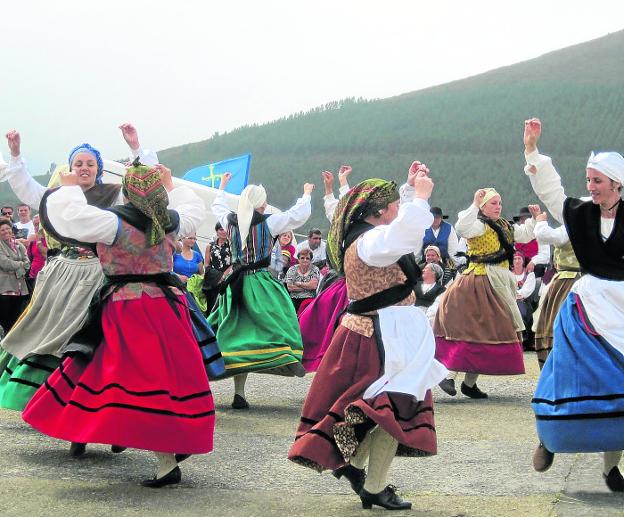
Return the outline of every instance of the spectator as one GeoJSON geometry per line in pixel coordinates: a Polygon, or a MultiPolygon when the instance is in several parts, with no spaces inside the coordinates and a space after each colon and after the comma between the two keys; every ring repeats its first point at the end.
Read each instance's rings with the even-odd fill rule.
{"type": "Polygon", "coordinates": [[[514,254],[511,270],[515,277],[517,286],[516,295],[516,301],[525,326],[523,345],[525,349],[532,348],[532,334],[531,329],[533,321],[533,312],[535,308],[533,301],[533,295],[536,285],[536,280],[534,272],[528,271],[526,258],[522,252],[516,251],[514,254]]]}
{"type": "Polygon", "coordinates": [[[297,262],[296,257],[297,252],[295,248],[292,244],[293,240],[293,235],[292,231],[283,233],[279,235],[279,243],[282,253],[284,266],[286,271],[297,262]]]}
{"type": "MultiPolygon", "coordinates": [[[[550,250],[550,246],[545,244],[540,244],[534,239],[526,243],[515,242],[514,247],[523,254],[527,262],[526,267],[528,272],[535,272],[535,276],[542,277],[550,261],[551,255],[550,250]]],[[[516,216],[513,217],[514,225],[514,229],[525,223],[532,215],[528,206],[521,208],[516,216]]]]}
{"type": "Polygon", "coordinates": [[[193,249],[196,241],[196,236],[193,234],[184,237],[180,240],[182,247],[180,252],[174,253],[173,270],[185,284],[192,275],[197,274],[203,275],[204,269],[201,254],[193,249]]]}
{"type": "Polygon", "coordinates": [[[296,249],[297,256],[302,249],[307,249],[311,251],[313,255],[312,260],[312,264],[316,266],[320,269],[324,267],[327,263],[326,248],[326,242],[322,238],[322,234],[321,230],[317,228],[314,228],[309,231],[307,240],[300,243],[296,249]]]}
{"type": "Polygon", "coordinates": [[[25,241],[30,237],[34,236],[35,232],[35,228],[32,220],[31,219],[31,211],[30,207],[26,204],[19,204],[17,208],[18,214],[18,220],[15,224],[16,228],[18,229],[18,238],[24,241],[21,243],[25,245],[25,241]],[[23,232],[19,232],[21,230],[23,232]]]}
{"type": "Polygon", "coordinates": [[[211,311],[218,297],[219,291],[219,285],[225,272],[230,268],[232,261],[232,256],[229,239],[227,233],[218,221],[215,226],[216,236],[212,238],[206,247],[205,252],[205,271],[201,289],[205,302],[201,300],[199,293],[194,293],[199,304],[206,314],[211,311]]]}
{"type": "Polygon", "coordinates": [[[12,224],[13,220],[13,216],[14,210],[12,206],[6,205],[0,209],[0,215],[5,218],[8,218],[11,222],[12,224]]]}
{"type": "Polygon", "coordinates": [[[458,238],[453,226],[444,220],[449,217],[443,214],[441,207],[431,207],[430,212],[434,217],[434,221],[430,228],[425,231],[423,242],[423,250],[432,245],[436,246],[440,251],[440,255],[443,263],[450,269],[454,269],[466,263],[466,257],[457,255],[458,249],[458,238]]]}
{"type": "Polygon", "coordinates": [[[29,292],[26,282],[26,277],[29,265],[25,247],[16,241],[13,234],[11,221],[5,218],[0,220],[0,326],[8,333],[24,308],[24,304],[27,299],[29,292]]]}
{"type": "Polygon", "coordinates": [[[320,277],[320,272],[318,268],[312,264],[313,253],[308,248],[303,248],[298,252],[297,256],[299,263],[289,268],[286,277],[286,285],[297,312],[303,301],[307,299],[311,299],[315,297],[320,277]]]}
{"type": "Polygon", "coordinates": [[[26,248],[27,250],[28,257],[31,263],[29,274],[27,280],[27,281],[31,294],[34,289],[35,282],[38,274],[45,264],[47,256],[47,242],[43,230],[40,226],[40,219],[38,214],[33,219],[33,224],[35,229],[35,233],[32,239],[29,240],[26,248]]]}
{"type": "Polygon", "coordinates": [[[424,309],[428,308],[433,304],[437,297],[445,291],[445,287],[442,283],[444,272],[441,266],[435,263],[427,263],[422,271],[422,280],[417,283],[415,288],[416,300],[415,305],[424,309]]]}
{"type": "Polygon", "coordinates": [[[425,262],[421,264],[421,269],[427,264],[435,264],[439,266],[443,271],[443,276],[441,280],[442,285],[446,286],[452,281],[454,277],[455,271],[451,269],[448,265],[444,263],[442,258],[442,254],[439,248],[435,245],[431,245],[424,249],[424,256],[425,262]]]}

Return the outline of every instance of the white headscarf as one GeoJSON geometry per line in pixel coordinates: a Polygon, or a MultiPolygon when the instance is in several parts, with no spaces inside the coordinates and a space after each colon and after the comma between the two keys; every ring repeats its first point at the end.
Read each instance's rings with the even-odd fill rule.
{"type": "Polygon", "coordinates": [[[621,154],[614,152],[602,152],[595,154],[592,151],[587,164],[587,168],[592,168],[602,173],[611,179],[624,185],[624,159],[621,154]]]}
{"type": "Polygon", "coordinates": [[[254,211],[262,206],[266,203],[266,191],[262,185],[249,185],[245,187],[240,196],[237,211],[236,210],[242,250],[246,247],[246,240],[249,234],[250,227],[254,211]]]}

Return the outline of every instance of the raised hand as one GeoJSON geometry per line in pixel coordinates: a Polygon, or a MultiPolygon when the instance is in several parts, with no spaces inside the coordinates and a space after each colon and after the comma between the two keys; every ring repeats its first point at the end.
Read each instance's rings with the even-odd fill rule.
{"type": "Polygon", "coordinates": [[[138,133],[135,127],[130,123],[124,123],[119,126],[119,129],[121,129],[123,138],[131,149],[134,150],[138,149],[140,146],[139,142],[138,133]]]}
{"type": "Polygon", "coordinates": [[[15,157],[20,155],[21,142],[21,138],[19,132],[15,130],[10,130],[6,135],[7,140],[11,155],[15,157]]]}
{"type": "Polygon", "coordinates": [[[541,212],[541,213],[534,217],[537,222],[547,221],[547,213],[545,212],[541,212]]]}
{"type": "Polygon", "coordinates": [[[532,118],[525,121],[524,134],[523,141],[524,139],[525,150],[527,153],[531,153],[537,149],[537,144],[541,135],[542,126],[541,125],[541,121],[537,118],[532,118]]]}
{"type": "MultiPolygon", "coordinates": [[[[434,185],[432,179],[428,176],[429,170],[424,164],[420,164],[420,166],[416,168],[413,178],[408,178],[408,182],[411,179],[415,192],[414,197],[426,200],[430,198],[434,185]]],[[[412,172],[412,168],[410,168],[410,173],[412,172]]]]}
{"type": "Polygon", "coordinates": [[[487,192],[483,189],[479,189],[475,192],[474,197],[474,205],[478,208],[480,208],[480,206],[487,192]]]}
{"type": "Polygon", "coordinates": [[[59,176],[59,182],[61,186],[74,186],[79,184],[79,180],[78,175],[74,170],[68,169],[69,170],[62,171],[59,176]]]}
{"type": "Polygon", "coordinates": [[[222,176],[220,181],[219,190],[224,190],[231,179],[233,174],[229,172],[225,172],[222,176]]]}
{"type": "Polygon", "coordinates": [[[165,166],[161,164],[157,164],[151,169],[157,171],[160,175],[163,185],[168,192],[174,189],[171,170],[165,166]]]}
{"type": "Polygon", "coordinates": [[[315,187],[315,185],[310,183],[305,183],[303,187],[303,191],[304,195],[306,194],[310,195],[313,191],[315,187]]]}
{"type": "Polygon", "coordinates": [[[528,207],[529,211],[534,219],[536,219],[541,213],[541,209],[539,205],[528,205],[528,207]]]}
{"type": "Polygon", "coordinates": [[[333,173],[329,171],[326,171],[322,172],[322,177],[324,185],[325,191],[325,195],[329,195],[333,193],[333,189],[334,177],[333,173]]]}
{"type": "Polygon", "coordinates": [[[414,161],[410,167],[408,171],[408,176],[407,181],[408,185],[414,187],[414,180],[420,175],[418,174],[427,176],[430,171],[425,165],[418,161],[414,161]]]}
{"type": "Polygon", "coordinates": [[[339,170],[338,174],[339,180],[340,185],[343,186],[347,184],[349,175],[350,175],[352,171],[352,167],[349,165],[342,165],[339,170]]]}

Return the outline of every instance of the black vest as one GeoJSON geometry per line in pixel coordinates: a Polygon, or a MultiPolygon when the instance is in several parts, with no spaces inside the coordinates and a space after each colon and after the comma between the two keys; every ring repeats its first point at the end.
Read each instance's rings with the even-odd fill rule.
{"type": "Polygon", "coordinates": [[[591,202],[568,197],[564,202],[563,213],[564,222],[574,251],[583,271],[600,278],[619,281],[624,281],[624,203],[620,202],[615,218],[613,231],[605,242],[600,232],[601,224],[600,206],[591,202]]]}

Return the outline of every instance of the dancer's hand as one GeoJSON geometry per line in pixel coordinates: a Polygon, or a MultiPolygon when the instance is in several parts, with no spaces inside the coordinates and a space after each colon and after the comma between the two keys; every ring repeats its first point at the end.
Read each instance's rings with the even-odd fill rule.
{"type": "Polygon", "coordinates": [[[486,190],[484,189],[479,189],[475,192],[474,197],[474,205],[478,208],[480,208],[480,206],[486,194],[486,190]]]}
{"type": "Polygon", "coordinates": [[[339,170],[338,174],[340,186],[345,186],[348,182],[348,178],[352,171],[352,167],[349,165],[342,165],[339,170]]]}
{"type": "Polygon", "coordinates": [[[124,123],[119,126],[122,132],[122,136],[130,148],[130,149],[135,150],[139,149],[140,146],[137,129],[130,123],[124,123]]]}
{"type": "Polygon", "coordinates": [[[543,222],[547,221],[547,214],[546,212],[542,212],[535,217],[536,222],[543,222]]]}
{"type": "Polygon", "coordinates": [[[20,133],[15,130],[10,130],[6,135],[7,140],[11,155],[14,157],[20,156],[21,140],[20,133]]]}
{"type": "Polygon", "coordinates": [[[228,172],[227,172],[222,175],[219,187],[219,190],[224,190],[231,179],[232,177],[232,173],[228,172]]]}
{"type": "Polygon", "coordinates": [[[326,171],[322,172],[322,177],[326,196],[332,194],[333,192],[334,174],[330,171],[326,171]]]}
{"type": "Polygon", "coordinates": [[[418,177],[419,173],[424,173],[424,175],[428,175],[430,171],[426,166],[426,165],[418,161],[414,161],[410,167],[408,171],[408,175],[407,182],[409,186],[414,186],[414,181],[416,177],[418,177]]]}
{"type": "Polygon", "coordinates": [[[315,187],[315,185],[311,183],[305,183],[303,187],[303,191],[304,195],[306,194],[311,195],[315,187]]]}
{"type": "Polygon", "coordinates": [[[428,200],[431,196],[434,185],[432,179],[428,176],[429,170],[424,164],[420,164],[419,162],[414,162],[408,174],[408,184],[413,185],[415,191],[414,196],[419,199],[428,200]],[[420,165],[415,166],[416,163],[420,165]]]}
{"type": "Polygon", "coordinates": [[[161,164],[157,164],[151,169],[159,172],[163,185],[168,192],[172,191],[175,188],[173,184],[171,170],[165,166],[161,164]]]}
{"type": "Polygon", "coordinates": [[[72,170],[67,170],[59,173],[59,182],[61,186],[75,186],[79,184],[78,174],[72,170]]]}
{"type": "Polygon", "coordinates": [[[523,139],[525,147],[525,152],[528,154],[536,150],[537,148],[537,144],[541,135],[542,128],[541,121],[537,118],[533,118],[525,120],[524,135],[523,139]]]}
{"type": "Polygon", "coordinates": [[[541,209],[539,205],[528,205],[529,212],[530,212],[532,217],[535,219],[541,214],[541,209]]]}

